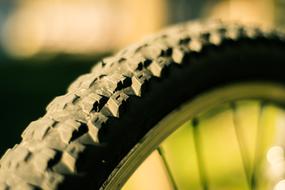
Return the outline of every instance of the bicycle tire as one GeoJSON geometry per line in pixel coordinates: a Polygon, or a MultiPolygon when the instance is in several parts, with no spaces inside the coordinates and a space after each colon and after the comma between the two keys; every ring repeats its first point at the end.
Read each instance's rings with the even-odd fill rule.
{"type": "Polygon", "coordinates": [[[285,84],[284,63],[285,38],[283,34],[277,31],[261,29],[257,27],[240,25],[235,23],[211,22],[203,23],[191,22],[175,26],[121,51],[114,56],[104,59],[95,66],[90,73],[79,77],[69,88],[67,94],[56,98],[47,107],[46,114],[41,118],[31,123],[22,134],[22,142],[6,152],[0,161],[0,189],[99,189],[119,163],[150,129],[164,117],[184,102],[194,98],[207,91],[224,85],[244,81],[270,81],[285,84]]]}

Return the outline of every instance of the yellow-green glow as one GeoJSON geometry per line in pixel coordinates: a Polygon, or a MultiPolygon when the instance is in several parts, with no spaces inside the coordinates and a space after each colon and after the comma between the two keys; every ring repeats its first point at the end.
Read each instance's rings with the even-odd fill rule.
{"type": "MultiPolygon", "coordinates": [[[[246,189],[250,190],[244,168],[243,158],[240,149],[246,154],[247,164],[247,170],[250,176],[255,170],[257,181],[257,190],[267,190],[275,188],[277,190],[284,186],[283,176],[277,176],[273,177],[273,171],[271,162],[277,163],[276,160],[281,160],[284,165],[284,147],[280,141],[280,128],[284,128],[285,124],[279,121],[283,121],[285,115],[283,110],[272,105],[266,105],[261,110],[260,102],[254,101],[238,101],[235,112],[227,105],[223,106],[223,109],[217,108],[218,111],[214,111],[203,114],[199,119],[199,123],[198,130],[199,136],[198,140],[202,159],[208,184],[211,190],[242,190],[246,189]],[[242,139],[243,148],[239,145],[242,139]],[[234,119],[239,122],[234,123],[234,119]],[[239,127],[237,131],[235,127],[239,127]]],[[[161,144],[164,154],[176,183],[179,189],[194,189],[196,190],[203,189],[200,180],[199,167],[195,145],[194,136],[196,134],[190,120],[179,128],[161,144]]],[[[162,162],[158,163],[152,162],[153,165],[148,165],[149,169],[141,169],[142,165],[128,181],[124,187],[123,190],[138,189],[150,190],[153,186],[149,186],[150,179],[148,179],[149,175],[153,181],[159,182],[166,179],[165,175],[153,175],[155,168],[161,168],[162,162]]],[[[153,154],[147,160],[153,159],[153,154]]],[[[168,178],[168,183],[164,182],[164,184],[171,184],[168,178]]],[[[280,170],[284,174],[284,168],[280,170]]]]}

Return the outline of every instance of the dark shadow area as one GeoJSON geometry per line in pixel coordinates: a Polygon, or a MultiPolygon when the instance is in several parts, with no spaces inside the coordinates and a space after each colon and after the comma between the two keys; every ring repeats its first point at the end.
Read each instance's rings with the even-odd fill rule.
{"type": "Polygon", "coordinates": [[[91,68],[103,55],[99,55],[94,57],[82,57],[74,56],[60,55],[52,58],[38,60],[34,59],[24,60],[13,60],[6,58],[7,63],[0,64],[0,103],[1,107],[0,112],[0,125],[1,129],[0,136],[0,154],[3,154],[6,149],[12,147],[15,143],[19,142],[21,133],[30,122],[42,116],[45,112],[45,108],[50,101],[56,96],[64,94],[69,84],[81,74],[88,72],[91,68]]]}

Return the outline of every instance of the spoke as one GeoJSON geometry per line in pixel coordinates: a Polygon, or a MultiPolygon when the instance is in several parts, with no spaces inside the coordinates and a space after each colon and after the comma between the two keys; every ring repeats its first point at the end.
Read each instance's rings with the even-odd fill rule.
{"type": "Polygon", "coordinates": [[[198,119],[194,118],[192,121],[193,131],[193,135],[194,143],[197,159],[199,172],[200,178],[200,182],[203,189],[203,190],[207,190],[209,189],[209,185],[208,181],[204,164],[204,161],[202,156],[202,152],[200,136],[198,126],[199,128],[199,123],[198,119]]]}
{"type": "Polygon", "coordinates": [[[174,190],[178,190],[177,186],[172,173],[170,169],[169,165],[165,157],[164,151],[163,151],[162,147],[158,147],[157,150],[158,152],[161,157],[163,163],[167,172],[168,176],[174,190]]]}
{"type": "Polygon", "coordinates": [[[251,189],[253,190],[257,189],[258,182],[257,181],[258,168],[259,162],[259,158],[261,153],[261,149],[260,144],[263,134],[262,136],[262,122],[261,122],[264,106],[264,102],[260,102],[259,112],[258,114],[257,133],[255,143],[255,148],[254,159],[252,172],[251,177],[251,189]]]}
{"type": "Polygon", "coordinates": [[[251,182],[250,167],[250,163],[248,151],[247,151],[243,135],[242,134],[242,133],[239,121],[237,114],[237,108],[235,102],[231,103],[231,107],[233,112],[233,122],[236,136],[239,146],[239,148],[241,156],[243,167],[243,168],[246,178],[249,189],[251,188],[251,182]]]}

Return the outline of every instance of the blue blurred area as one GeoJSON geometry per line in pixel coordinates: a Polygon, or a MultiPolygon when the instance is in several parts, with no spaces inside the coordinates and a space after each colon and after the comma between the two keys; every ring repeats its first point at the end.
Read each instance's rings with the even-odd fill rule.
{"type": "Polygon", "coordinates": [[[9,57],[4,50],[1,42],[3,37],[3,31],[2,31],[4,26],[3,26],[5,21],[11,12],[13,8],[15,5],[15,1],[13,0],[4,0],[0,1],[0,64],[2,63],[6,63],[8,61],[9,57]]]}
{"type": "Polygon", "coordinates": [[[203,9],[209,3],[215,3],[219,0],[214,0],[210,1],[206,0],[178,0],[172,1],[174,0],[168,0],[168,13],[169,11],[168,18],[168,23],[173,24],[171,23],[176,23],[190,20],[191,19],[195,19],[200,17],[203,9]]]}

